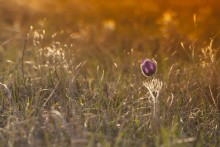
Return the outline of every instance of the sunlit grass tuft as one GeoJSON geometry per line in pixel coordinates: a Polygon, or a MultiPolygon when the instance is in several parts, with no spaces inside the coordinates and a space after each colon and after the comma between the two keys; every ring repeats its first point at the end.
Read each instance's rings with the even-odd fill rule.
{"type": "MultiPolygon", "coordinates": [[[[72,14],[67,18],[70,22],[62,29],[58,29],[53,18],[47,25],[47,19],[42,19],[35,25],[31,27],[27,34],[18,33],[0,46],[0,128],[0,145],[6,146],[132,146],[219,146],[219,122],[220,100],[219,83],[219,49],[215,47],[213,38],[209,43],[198,42],[195,34],[183,34],[174,11],[169,10],[162,13],[157,12],[152,17],[150,13],[145,17],[151,16],[149,20],[144,17],[140,23],[131,19],[127,22],[127,17],[132,11],[127,11],[118,16],[115,10],[110,16],[116,16],[107,18],[103,16],[98,20],[94,20],[86,14],[82,14],[90,23],[82,21],[74,21],[72,14]],[[140,66],[142,59],[147,58],[154,58],[158,62],[153,62],[154,67],[150,77],[143,76],[140,66]],[[151,35],[152,29],[146,30],[148,22],[154,21],[154,29],[159,30],[159,35],[151,35]],[[157,25],[153,18],[160,22],[157,25]]],[[[131,15],[134,20],[137,16],[141,16],[138,11],[131,15]]],[[[58,9],[63,12],[65,7],[57,4],[58,9]]],[[[153,5],[151,11],[156,11],[157,6],[153,5]]],[[[132,4],[126,2],[122,3],[127,7],[132,4]]],[[[135,3],[138,9],[141,4],[135,3]]],[[[114,6],[104,6],[109,8],[114,6]]],[[[80,18],[83,16],[74,16],[80,18]]],[[[79,12],[83,13],[84,9],[79,12]]],[[[86,4],[83,8],[87,8],[86,4]]],[[[113,7],[118,10],[118,7],[113,7]]]]}

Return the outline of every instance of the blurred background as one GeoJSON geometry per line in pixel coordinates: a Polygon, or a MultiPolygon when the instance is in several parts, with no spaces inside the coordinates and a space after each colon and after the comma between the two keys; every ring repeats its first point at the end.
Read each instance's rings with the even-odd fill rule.
{"type": "Polygon", "coordinates": [[[220,0],[73,0],[0,0],[0,133],[0,145],[5,146],[49,146],[81,146],[85,145],[92,146],[176,146],[180,145],[185,146],[219,146],[220,119],[220,80],[219,76],[220,58],[220,0]],[[158,69],[155,75],[151,78],[143,76],[140,67],[141,61],[146,58],[157,60],[158,69]],[[149,83],[145,89],[143,82],[149,83]],[[161,91],[161,81],[164,85],[161,91]]]}
{"type": "MultiPolygon", "coordinates": [[[[31,25],[35,29],[45,29],[49,34],[58,33],[62,34],[59,39],[80,45],[81,49],[85,48],[91,50],[109,50],[117,53],[121,51],[123,52],[127,50],[133,49],[139,52],[145,52],[145,55],[154,57],[160,54],[171,54],[175,52],[184,45],[186,49],[191,43],[195,44],[199,41],[199,45],[206,44],[211,41],[209,40],[214,38],[213,47],[218,46],[220,40],[219,33],[220,29],[219,25],[220,19],[220,2],[213,0],[186,0],[182,1],[168,0],[123,0],[119,1],[115,0],[107,1],[109,0],[0,0],[1,3],[0,8],[0,43],[4,43],[8,39],[18,34],[26,34],[29,30],[31,25]]],[[[184,57],[185,51],[179,49],[178,56],[184,57]]]]}

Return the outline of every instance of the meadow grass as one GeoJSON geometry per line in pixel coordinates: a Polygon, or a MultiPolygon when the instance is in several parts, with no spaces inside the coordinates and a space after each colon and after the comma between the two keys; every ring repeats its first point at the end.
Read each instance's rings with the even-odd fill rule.
{"type": "MultiPolygon", "coordinates": [[[[56,25],[56,17],[52,19],[50,23],[41,19],[38,25],[24,28],[11,39],[10,30],[2,31],[0,37],[4,43],[0,44],[0,146],[91,146],[139,147],[158,146],[164,147],[177,146],[220,146],[220,132],[220,111],[220,86],[219,71],[220,61],[219,42],[215,42],[215,37],[205,42],[196,38],[199,32],[199,27],[185,36],[177,22],[173,17],[176,13],[167,11],[159,23],[152,29],[150,24],[155,22],[155,17],[163,12],[158,12],[153,15],[148,14],[152,21],[145,22],[143,17],[140,22],[133,24],[135,18],[139,18],[139,13],[131,15],[132,19],[125,21],[130,13],[127,9],[131,7],[125,1],[125,13],[119,15],[115,11],[119,9],[114,3],[104,7],[102,3],[98,6],[102,9],[112,9],[113,5],[116,10],[108,13],[103,13],[99,18],[104,20],[92,20],[90,14],[84,13],[77,9],[81,15],[74,17],[85,17],[89,22],[77,21],[72,30],[68,27],[76,21],[69,16],[56,25]],[[146,58],[154,58],[157,62],[157,73],[151,77],[145,77],[142,73],[140,67],[141,61],[146,58]],[[148,35],[159,28],[159,35],[148,35]],[[66,28],[56,27],[66,22],[66,28]],[[115,16],[111,19],[104,15],[115,16]],[[146,25],[150,28],[146,31],[146,25]]],[[[135,3],[135,9],[139,9],[139,5],[135,3]]],[[[65,9],[61,5],[57,5],[59,9],[65,9]]],[[[96,9],[94,13],[98,13],[100,9],[96,9]]],[[[143,10],[147,7],[143,5],[143,10]]]]}
{"type": "Polygon", "coordinates": [[[216,55],[218,51],[212,47],[212,41],[205,46],[198,49],[196,53],[191,49],[188,50],[191,55],[189,61],[178,60],[178,57],[157,57],[158,63],[158,67],[156,75],[148,78],[143,75],[140,68],[140,60],[139,52],[132,49],[119,54],[115,54],[110,51],[101,50],[95,51],[91,54],[86,50],[81,51],[73,44],[64,44],[56,40],[53,36],[47,38],[44,30],[35,30],[31,28],[26,39],[20,40],[21,48],[15,50],[12,45],[8,52],[4,52],[3,60],[1,65],[0,102],[1,100],[0,131],[0,142],[1,146],[178,146],[219,146],[219,111],[220,107],[219,100],[219,84],[218,71],[219,61],[216,55]],[[152,106],[152,91],[157,90],[155,86],[158,80],[163,83],[162,89],[159,88],[160,95],[157,98],[157,107],[152,106]]]}

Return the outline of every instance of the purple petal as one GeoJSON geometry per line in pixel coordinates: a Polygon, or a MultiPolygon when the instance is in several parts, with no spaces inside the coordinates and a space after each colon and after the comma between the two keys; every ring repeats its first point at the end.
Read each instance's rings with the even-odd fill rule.
{"type": "Polygon", "coordinates": [[[156,73],[157,68],[157,64],[156,61],[147,59],[146,59],[141,63],[141,67],[142,73],[146,76],[151,76],[156,73]]]}

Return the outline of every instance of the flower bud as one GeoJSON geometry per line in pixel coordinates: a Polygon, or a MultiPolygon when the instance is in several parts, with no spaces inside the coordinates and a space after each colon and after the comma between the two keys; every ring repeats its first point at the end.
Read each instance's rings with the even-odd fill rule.
{"type": "Polygon", "coordinates": [[[141,67],[142,73],[146,76],[151,76],[156,73],[157,68],[157,64],[155,60],[152,60],[146,59],[141,63],[141,67]]]}

